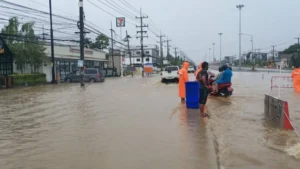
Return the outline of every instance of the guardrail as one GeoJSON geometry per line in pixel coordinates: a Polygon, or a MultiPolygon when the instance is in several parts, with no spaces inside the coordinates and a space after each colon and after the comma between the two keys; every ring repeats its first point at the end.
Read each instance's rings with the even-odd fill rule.
{"type": "Polygon", "coordinates": [[[276,127],[287,130],[292,130],[294,129],[292,125],[290,120],[289,113],[288,102],[269,95],[267,94],[265,94],[265,102],[264,106],[265,110],[264,111],[266,119],[270,122],[276,127]]]}
{"type": "Polygon", "coordinates": [[[292,77],[290,76],[272,76],[271,79],[271,91],[274,88],[294,88],[293,81],[292,77]]]}

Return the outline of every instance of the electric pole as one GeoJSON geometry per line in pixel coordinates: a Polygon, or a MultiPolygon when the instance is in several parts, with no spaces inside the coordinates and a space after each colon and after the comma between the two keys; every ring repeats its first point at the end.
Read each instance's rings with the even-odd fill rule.
{"type": "Polygon", "coordinates": [[[45,35],[49,35],[46,33],[44,33],[44,24],[42,27],[42,31],[43,41],[45,41],[45,35]]]}
{"type": "Polygon", "coordinates": [[[144,27],[148,27],[148,25],[144,25],[143,23],[143,19],[148,18],[148,16],[142,16],[142,9],[140,9],[140,17],[135,17],[138,19],[140,19],[140,26],[135,26],[137,27],[141,28],[139,29],[141,30],[136,32],[142,34],[136,38],[140,38],[141,49],[142,65],[143,68],[142,73],[142,77],[144,77],[144,48],[143,41],[144,37],[146,37],[147,39],[148,36],[144,36],[144,32],[145,34],[148,32],[143,30],[144,27]]]}
{"type": "Polygon", "coordinates": [[[300,38],[298,37],[296,38],[294,38],[298,40],[298,51],[297,49],[298,57],[298,61],[300,58],[300,38]]]}
{"type": "Polygon", "coordinates": [[[165,41],[167,44],[167,57],[171,56],[170,55],[170,47],[169,42],[172,41],[167,38],[167,40],[165,41]]]}
{"type": "Polygon", "coordinates": [[[177,59],[177,49],[179,48],[175,47],[174,46],[175,53],[175,57],[176,65],[178,65],[178,60],[180,59],[177,59]]]}
{"type": "Polygon", "coordinates": [[[275,63],[275,46],[270,46],[273,48],[272,53],[272,58],[274,65],[275,63]]]}
{"type": "Polygon", "coordinates": [[[160,43],[160,50],[161,64],[161,72],[163,68],[163,42],[162,38],[166,36],[164,35],[162,35],[160,31],[160,36],[156,36],[160,38],[160,42],[157,43],[160,43]]]}
{"type": "Polygon", "coordinates": [[[114,40],[113,33],[115,33],[115,32],[112,27],[112,21],[111,24],[111,30],[110,28],[111,34],[111,51],[112,63],[113,71],[115,67],[114,66],[114,40]]]}
{"type": "Polygon", "coordinates": [[[130,49],[130,47],[129,42],[130,44],[129,39],[131,38],[128,34],[126,29],[126,40],[125,40],[127,43],[128,52],[130,61],[130,69],[131,75],[133,78],[132,65],[132,61],[131,58],[132,60],[132,55],[130,49]]]}
{"type": "Polygon", "coordinates": [[[51,46],[51,58],[52,66],[51,64],[52,68],[52,79],[51,83],[53,84],[57,84],[57,82],[55,78],[55,64],[54,49],[53,30],[52,15],[52,0],[49,0],[50,21],[50,30],[51,46]]]}
{"type": "MultiPolygon", "coordinates": [[[[80,31],[80,60],[81,60],[83,64],[84,62],[84,17],[83,4],[83,0],[79,0],[79,9],[80,19],[79,23],[80,31]]],[[[82,65],[81,70],[81,87],[84,87],[85,86],[84,81],[84,65],[82,65]]]]}

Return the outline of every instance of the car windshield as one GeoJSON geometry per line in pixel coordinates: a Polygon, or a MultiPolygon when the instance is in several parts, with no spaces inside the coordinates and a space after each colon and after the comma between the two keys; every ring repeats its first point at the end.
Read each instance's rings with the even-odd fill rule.
{"type": "Polygon", "coordinates": [[[165,71],[178,71],[178,67],[174,66],[172,67],[167,67],[166,66],[165,71]]]}

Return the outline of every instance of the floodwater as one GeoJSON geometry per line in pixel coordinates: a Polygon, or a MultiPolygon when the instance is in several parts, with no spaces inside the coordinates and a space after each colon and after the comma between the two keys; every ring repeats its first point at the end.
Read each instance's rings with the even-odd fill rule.
{"type": "MultiPolygon", "coordinates": [[[[262,73],[239,73],[235,72],[233,80],[234,95],[230,99],[210,97],[208,104],[211,119],[204,119],[200,117],[198,110],[187,110],[184,105],[180,104],[177,95],[177,84],[164,85],[159,82],[159,76],[141,78],[137,77],[116,78],[106,79],[105,83],[87,84],[87,88],[80,88],[78,84],[66,84],[31,87],[0,91],[0,169],[51,169],[55,168],[68,169],[154,169],[164,169],[168,168],[177,169],[194,169],[198,168],[209,169],[217,168],[217,162],[222,168],[239,169],[263,168],[268,169],[295,169],[299,167],[300,161],[288,155],[284,150],[300,141],[296,134],[292,131],[281,131],[268,126],[264,119],[264,94],[268,93],[276,95],[277,91],[270,92],[270,77],[274,75],[265,73],[262,80],[262,73]]],[[[294,94],[291,89],[281,90],[281,97],[289,101],[291,119],[296,128],[300,129],[300,106],[296,104],[300,97],[294,94]]]]}

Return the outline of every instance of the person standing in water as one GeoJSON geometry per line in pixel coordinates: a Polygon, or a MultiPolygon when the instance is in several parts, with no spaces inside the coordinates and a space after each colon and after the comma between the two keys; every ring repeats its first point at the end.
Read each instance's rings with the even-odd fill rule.
{"type": "Polygon", "coordinates": [[[296,92],[300,92],[300,70],[299,65],[296,65],[294,71],[293,69],[292,75],[294,87],[294,91],[296,92]]]}
{"type": "Polygon", "coordinates": [[[188,62],[184,62],[181,69],[180,69],[178,73],[179,73],[179,83],[178,88],[179,86],[179,97],[181,98],[181,102],[184,103],[185,101],[186,95],[185,82],[188,82],[188,70],[189,64],[188,62]]]}
{"type": "Polygon", "coordinates": [[[209,115],[205,112],[206,106],[205,106],[206,104],[209,92],[208,81],[208,69],[209,65],[208,62],[203,62],[202,65],[202,70],[198,73],[198,77],[200,85],[199,93],[200,97],[199,95],[200,112],[203,118],[204,117],[209,117],[209,115]]]}

